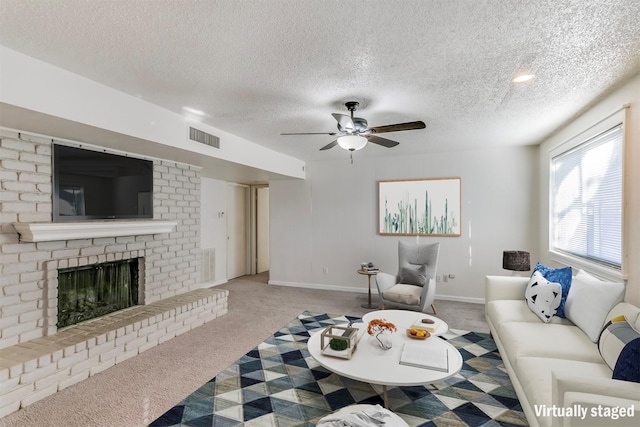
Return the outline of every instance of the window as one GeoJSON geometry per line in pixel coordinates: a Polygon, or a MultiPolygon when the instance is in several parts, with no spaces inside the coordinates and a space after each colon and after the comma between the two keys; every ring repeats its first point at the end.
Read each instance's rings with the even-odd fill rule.
{"type": "Polygon", "coordinates": [[[613,126],[589,138],[560,147],[551,154],[550,248],[552,252],[569,259],[579,266],[590,266],[594,269],[622,273],[623,247],[622,231],[623,217],[623,124],[619,122],[613,126]]]}

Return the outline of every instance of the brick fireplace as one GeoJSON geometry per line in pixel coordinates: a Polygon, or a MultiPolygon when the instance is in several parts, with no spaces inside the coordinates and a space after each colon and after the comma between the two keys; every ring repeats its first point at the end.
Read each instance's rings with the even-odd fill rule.
{"type": "Polygon", "coordinates": [[[0,365],[0,417],[123,360],[227,312],[226,290],[201,289],[199,234],[200,212],[200,180],[198,167],[162,160],[153,160],[154,218],[150,221],[108,221],[92,223],[52,224],[52,175],[51,158],[53,139],[0,128],[0,174],[2,189],[0,221],[0,365]],[[139,306],[76,325],[58,331],[56,327],[57,305],[57,269],[85,265],[138,257],[141,261],[139,306]],[[92,349],[100,346],[104,353],[92,349]]]}
{"type": "Polygon", "coordinates": [[[144,257],[139,255],[137,250],[132,253],[125,253],[119,259],[107,262],[106,256],[98,256],[98,260],[94,263],[87,257],[69,260],[74,265],[70,267],[68,262],[53,260],[47,269],[57,271],[57,275],[47,280],[46,284],[49,305],[46,310],[50,314],[47,322],[48,330],[54,325],[59,329],[137,305],[139,301],[139,285],[144,285],[137,279],[144,274],[144,257]]]}

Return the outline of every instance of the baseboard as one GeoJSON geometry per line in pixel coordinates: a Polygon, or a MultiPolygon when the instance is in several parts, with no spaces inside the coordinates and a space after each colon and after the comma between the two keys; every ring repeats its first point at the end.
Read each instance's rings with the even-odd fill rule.
{"type": "MultiPolygon", "coordinates": [[[[293,287],[313,289],[327,290],[347,292],[361,293],[365,294],[368,293],[368,288],[357,288],[345,286],[341,286],[321,284],[316,284],[297,282],[290,282],[273,280],[269,280],[268,285],[275,285],[293,287]]],[[[484,298],[478,298],[436,294],[436,300],[443,300],[461,302],[479,304],[484,304],[485,302],[484,298]]],[[[372,286],[372,294],[377,295],[378,293],[376,288],[372,286]]]]}
{"type": "Polygon", "coordinates": [[[228,283],[228,280],[224,279],[226,280],[220,280],[212,282],[204,283],[203,283],[201,287],[204,288],[209,288],[214,287],[228,283]]]}
{"type": "Polygon", "coordinates": [[[485,299],[483,298],[468,297],[448,295],[442,295],[436,294],[436,300],[443,300],[461,302],[477,304],[485,304],[485,299]]]}
{"type": "MultiPolygon", "coordinates": [[[[368,288],[357,288],[345,286],[341,286],[321,284],[315,284],[296,282],[287,282],[283,281],[269,280],[268,283],[270,285],[275,285],[292,287],[313,289],[326,290],[360,293],[368,293],[368,288]]],[[[377,290],[372,286],[372,294],[377,294],[377,290]]]]}

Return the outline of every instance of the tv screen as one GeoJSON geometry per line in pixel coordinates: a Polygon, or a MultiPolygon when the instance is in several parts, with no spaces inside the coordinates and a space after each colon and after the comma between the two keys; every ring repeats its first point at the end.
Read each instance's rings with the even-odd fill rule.
{"type": "Polygon", "coordinates": [[[85,149],[53,144],[53,222],[113,219],[153,218],[153,161],[85,149]]]}

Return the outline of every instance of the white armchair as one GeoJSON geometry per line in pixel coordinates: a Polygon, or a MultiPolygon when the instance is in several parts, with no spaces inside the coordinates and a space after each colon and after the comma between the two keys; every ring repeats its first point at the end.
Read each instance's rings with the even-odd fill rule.
{"type": "Polygon", "coordinates": [[[383,310],[387,304],[405,309],[424,312],[429,305],[436,315],[434,303],[436,284],[436,273],[439,251],[439,243],[425,244],[411,244],[400,241],[398,245],[399,265],[398,272],[395,276],[390,274],[381,272],[376,275],[376,283],[383,310]]]}

